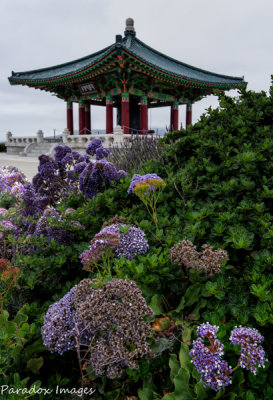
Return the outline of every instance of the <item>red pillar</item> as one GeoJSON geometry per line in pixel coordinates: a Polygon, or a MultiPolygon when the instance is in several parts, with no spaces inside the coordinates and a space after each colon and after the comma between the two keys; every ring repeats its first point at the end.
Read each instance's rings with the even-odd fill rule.
{"type": "Polygon", "coordinates": [[[69,101],[67,101],[67,128],[69,131],[71,136],[72,135],[74,134],[73,125],[73,103],[69,101]]]}
{"type": "Polygon", "coordinates": [[[80,101],[79,104],[79,135],[83,135],[85,132],[84,133],[85,127],[85,108],[84,103],[80,101]]]}
{"type": "Polygon", "coordinates": [[[91,115],[90,104],[86,103],[85,104],[85,134],[91,134],[91,115]]]}
{"type": "Polygon", "coordinates": [[[113,133],[113,101],[111,96],[107,94],[106,99],[106,134],[110,134],[113,133]]]}
{"type": "Polygon", "coordinates": [[[187,126],[192,124],[192,104],[190,103],[188,103],[186,107],[186,128],[187,126]]]}
{"type": "Polygon", "coordinates": [[[143,134],[147,134],[148,130],[148,111],[147,100],[147,96],[142,96],[140,106],[140,133],[143,134]]]}
{"type": "Polygon", "coordinates": [[[130,122],[129,102],[129,94],[127,93],[122,93],[122,104],[121,109],[122,107],[121,114],[121,124],[124,131],[124,134],[129,134],[130,132],[129,126],[130,122]]]}
{"type": "Polygon", "coordinates": [[[178,109],[179,105],[178,103],[174,103],[171,107],[171,120],[170,129],[171,131],[175,131],[178,130],[178,109]]]}

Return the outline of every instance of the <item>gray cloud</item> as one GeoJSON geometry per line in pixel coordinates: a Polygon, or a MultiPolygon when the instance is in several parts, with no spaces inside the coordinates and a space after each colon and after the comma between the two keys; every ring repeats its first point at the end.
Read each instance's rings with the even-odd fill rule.
{"type": "MultiPolygon", "coordinates": [[[[43,129],[47,134],[52,134],[54,128],[60,131],[65,127],[65,103],[45,92],[18,86],[10,86],[7,78],[13,71],[23,71],[41,68],[67,62],[95,52],[114,42],[115,34],[124,34],[125,20],[129,16],[134,18],[137,37],[152,47],[174,58],[198,67],[223,74],[238,76],[244,75],[250,90],[268,90],[273,63],[272,49],[273,45],[272,18],[273,4],[271,0],[193,0],[189,1],[177,0],[140,0],[136,2],[125,0],[48,0],[44,1],[30,0],[0,0],[0,52],[1,56],[0,73],[0,141],[7,130],[11,130],[15,135],[34,134],[39,129],[43,129]]],[[[169,123],[169,109],[152,110],[152,125],[165,126],[169,123]]],[[[93,127],[96,129],[105,127],[105,112],[103,108],[93,107],[92,113],[93,127]]],[[[194,105],[193,117],[196,121],[202,111],[210,105],[217,106],[217,99],[210,97],[194,105]]],[[[180,107],[180,119],[184,123],[185,107],[180,107]]],[[[75,126],[77,121],[75,106],[75,126]]]]}

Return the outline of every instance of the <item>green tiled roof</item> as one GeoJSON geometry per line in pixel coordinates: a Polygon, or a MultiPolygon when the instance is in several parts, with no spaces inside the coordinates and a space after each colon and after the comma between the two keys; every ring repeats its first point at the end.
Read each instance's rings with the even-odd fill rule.
{"type": "Polygon", "coordinates": [[[151,66],[164,72],[180,78],[184,78],[188,80],[216,85],[238,85],[242,83],[245,83],[243,78],[227,76],[214,73],[197,68],[181,62],[167,56],[159,52],[148,46],[136,38],[129,35],[123,40],[123,48],[133,55],[151,66]]]}
{"type": "Polygon", "coordinates": [[[107,47],[102,50],[95,53],[79,59],[63,64],[51,67],[31,71],[21,72],[13,72],[11,77],[9,77],[10,82],[18,83],[26,81],[31,81],[36,82],[61,78],[76,74],[86,69],[95,64],[101,60],[115,49],[115,44],[107,47]]]}
{"type": "Polygon", "coordinates": [[[95,53],[80,59],[63,64],[47,68],[32,71],[22,72],[13,72],[9,80],[11,84],[30,84],[48,83],[69,77],[73,77],[85,70],[94,66],[116,50],[121,51],[132,57],[142,63],[147,65],[160,73],[184,80],[189,84],[201,84],[213,87],[236,87],[241,84],[246,84],[243,78],[227,76],[214,73],[200,69],[178,61],[155,50],[136,38],[134,33],[126,32],[124,37],[120,43],[115,43],[95,53]]]}

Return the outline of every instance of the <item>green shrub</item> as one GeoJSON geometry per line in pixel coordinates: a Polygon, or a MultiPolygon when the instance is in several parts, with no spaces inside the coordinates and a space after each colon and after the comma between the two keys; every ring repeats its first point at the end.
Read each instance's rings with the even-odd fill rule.
{"type": "Polygon", "coordinates": [[[7,150],[5,143],[0,143],[0,152],[6,152],[7,150]]]}
{"type": "MultiPolygon", "coordinates": [[[[167,318],[171,325],[166,329],[155,331],[151,344],[152,354],[139,362],[139,371],[127,371],[127,379],[111,381],[89,374],[91,381],[97,388],[96,399],[124,399],[128,396],[137,396],[141,400],[163,399],[167,400],[194,399],[271,399],[273,391],[273,373],[268,365],[255,376],[236,370],[231,388],[221,391],[216,395],[199,383],[199,377],[188,358],[188,349],[192,342],[196,326],[206,321],[220,326],[219,337],[228,350],[228,333],[236,324],[257,328],[265,338],[264,345],[270,364],[273,360],[271,340],[273,305],[273,275],[272,271],[273,253],[273,126],[273,88],[268,96],[265,92],[257,93],[241,89],[239,99],[220,96],[220,107],[215,110],[209,109],[193,127],[169,134],[164,141],[164,151],[159,160],[149,162],[143,168],[141,173],[157,173],[167,184],[159,199],[157,207],[158,224],[156,229],[145,207],[135,195],[127,193],[130,181],[129,177],[115,187],[97,195],[91,200],[77,202],[71,198],[71,204],[78,206],[73,218],[85,226],[85,230],[76,238],[72,246],[60,246],[53,242],[44,247],[44,243],[36,243],[37,252],[18,258],[17,262],[23,272],[21,285],[27,288],[30,303],[36,298],[41,299],[40,307],[44,310],[45,303],[61,297],[74,282],[86,277],[78,258],[81,252],[87,248],[88,243],[101,228],[102,224],[117,214],[126,218],[128,223],[137,225],[145,232],[150,248],[146,256],[139,256],[131,261],[122,258],[113,262],[111,273],[113,277],[135,280],[158,319],[167,318]],[[222,268],[220,273],[209,277],[201,270],[186,270],[170,262],[170,248],[184,239],[192,241],[199,252],[204,244],[210,244],[215,249],[224,248],[229,254],[229,263],[222,268]]],[[[232,356],[227,349],[225,357],[231,366],[235,363],[232,356]]],[[[43,366],[44,376],[48,377],[50,362],[43,366]]],[[[68,378],[72,380],[72,374],[65,370],[68,378]]],[[[89,278],[100,277],[91,272],[89,278]]]]}

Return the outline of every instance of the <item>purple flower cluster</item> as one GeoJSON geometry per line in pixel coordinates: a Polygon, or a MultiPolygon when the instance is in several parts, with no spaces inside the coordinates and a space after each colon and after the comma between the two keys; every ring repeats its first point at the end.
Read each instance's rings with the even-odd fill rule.
{"type": "Polygon", "coordinates": [[[18,230],[18,226],[14,225],[11,221],[7,220],[4,220],[0,222],[0,226],[6,230],[9,231],[17,232],[18,230]]]}
{"type": "Polygon", "coordinates": [[[123,256],[131,261],[137,254],[146,254],[149,248],[148,243],[145,238],[145,233],[139,228],[134,227],[130,226],[126,233],[120,231],[120,227],[124,228],[127,226],[124,224],[114,224],[104,228],[103,231],[106,232],[118,234],[120,237],[120,242],[119,246],[115,250],[115,255],[118,259],[123,256]]]}
{"type": "Polygon", "coordinates": [[[60,300],[50,306],[44,318],[44,323],[41,330],[44,345],[49,348],[51,352],[55,352],[62,354],[66,351],[76,349],[76,337],[78,337],[82,344],[88,344],[89,334],[85,328],[84,321],[79,317],[74,305],[74,297],[77,287],[75,286],[60,300]]]}
{"type": "Polygon", "coordinates": [[[128,191],[128,193],[134,193],[134,188],[137,183],[138,183],[152,179],[157,180],[161,180],[162,182],[162,178],[160,178],[157,174],[153,173],[155,174],[151,174],[141,175],[137,174],[133,175],[128,191]]]}
{"type": "Polygon", "coordinates": [[[91,240],[89,248],[80,255],[81,261],[84,267],[83,269],[90,271],[92,266],[97,264],[97,262],[101,259],[103,255],[108,256],[108,257],[112,255],[114,250],[116,249],[120,242],[120,238],[118,234],[102,230],[102,231],[95,235],[93,239],[91,240]]]}
{"type": "Polygon", "coordinates": [[[206,337],[209,339],[216,339],[217,337],[217,333],[220,327],[212,325],[207,322],[208,323],[202,324],[197,328],[197,333],[198,337],[204,338],[206,337]]]}
{"type": "Polygon", "coordinates": [[[87,347],[85,358],[85,364],[91,364],[96,374],[101,375],[105,373],[111,379],[122,376],[126,367],[133,369],[139,368],[135,360],[149,353],[150,350],[145,338],[151,334],[151,327],[147,318],[153,317],[153,312],[147,304],[135,282],[118,279],[113,279],[99,288],[92,287],[96,282],[85,279],[72,289],[60,300],[50,306],[44,318],[44,323],[41,331],[44,344],[52,352],[57,352],[61,354],[69,350],[75,350],[79,345],[87,347]]]}
{"type": "Polygon", "coordinates": [[[102,147],[102,141],[100,139],[94,138],[96,139],[93,139],[87,147],[86,149],[86,153],[92,155],[92,156],[96,155],[96,150],[101,147],[102,147]]]}
{"type": "MultiPolygon", "coordinates": [[[[61,215],[53,208],[47,208],[37,222],[33,234],[39,237],[42,235],[48,238],[49,242],[52,239],[61,244],[68,244],[72,243],[74,236],[73,232],[66,228],[66,223],[63,219],[61,215]]],[[[79,228],[84,229],[84,228],[78,221],[70,220],[69,223],[69,227],[79,228]]]]}
{"type": "Polygon", "coordinates": [[[15,196],[20,198],[23,192],[24,184],[25,186],[28,182],[26,176],[20,171],[15,167],[14,167],[2,166],[4,167],[0,167],[0,192],[10,192],[15,195],[15,196]]]}
{"type": "Polygon", "coordinates": [[[106,189],[109,188],[112,183],[118,181],[119,177],[118,172],[113,164],[105,160],[101,160],[94,163],[95,164],[89,163],[87,165],[80,175],[79,180],[79,187],[81,192],[88,198],[93,198],[97,193],[102,192],[106,189]]]}
{"type": "MultiPolygon", "coordinates": [[[[211,325],[207,322],[206,324],[202,324],[197,330],[198,339],[193,343],[193,347],[190,352],[190,356],[193,357],[192,363],[193,362],[197,370],[201,375],[200,381],[204,383],[204,387],[208,386],[218,392],[222,386],[228,386],[231,382],[231,378],[232,370],[225,361],[221,358],[224,353],[223,346],[217,338],[217,332],[220,327],[211,325]],[[205,346],[203,337],[210,341],[210,346],[205,346]]],[[[255,329],[243,327],[235,327],[230,336],[230,340],[232,344],[241,346],[240,355],[237,365],[250,371],[255,375],[258,367],[264,367],[265,362],[268,361],[265,357],[265,352],[262,346],[256,345],[264,340],[262,335],[255,329]]]]}
{"type": "Polygon", "coordinates": [[[120,227],[126,228],[126,224],[115,223],[104,228],[91,240],[89,248],[80,255],[81,262],[84,265],[84,269],[89,270],[91,266],[96,264],[103,256],[107,252],[108,257],[110,252],[118,259],[123,256],[131,261],[137,254],[145,254],[148,250],[149,246],[145,238],[145,234],[141,229],[131,226],[125,232],[121,232],[120,227]]]}
{"type": "Polygon", "coordinates": [[[222,386],[228,386],[231,382],[231,376],[232,370],[222,358],[223,353],[224,355],[223,346],[217,338],[217,333],[218,327],[207,323],[200,326],[197,333],[199,337],[194,341],[192,350],[190,352],[190,356],[194,358],[192,361],[201,377],[200,381],[204,383],[204,387],[209,387],[218,392],[222,386]],[[211,346],[205,346],[203,338],[207,338],[210,342],[211,346]]]}
{"type": "Polygon", "coordinates": [[[22,215],[26,217],[31,216],[40,215],[45,208],[50,202],[50,198],[47,196],[41,196],[35,192],[35,190],[32,184],[29,184],[25,186],[25,191],[22,198],[23,202],[23,208],[21,212],[22,215]]]}
{"type": "Polygon", "coordinates": [[[100,139],[95,138],[92,141],[88,146],[86,149],[86,153],[92,155],[92,156],[96,156],[96,160],[100,160],[108,157],[110,153],[110,150],[104,148],[100,139]]]}
{"type": "Polygon", "coordinates": [[[264,365],[267,360],[265,357],[265,352],[262,346],[258,346],[257,344],[263,342],[264,338],[256,329],[254,329],[243,327],[235,328],[231,333],[230,340],[232,344],[241,346],[240,357],[238,361],[238,365],[245,369],[250,370],[255,376],[257,372],[257,367],[264,367],[264,365]]]}

